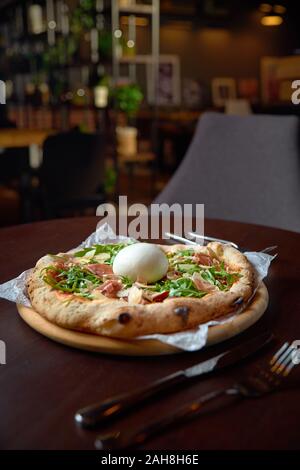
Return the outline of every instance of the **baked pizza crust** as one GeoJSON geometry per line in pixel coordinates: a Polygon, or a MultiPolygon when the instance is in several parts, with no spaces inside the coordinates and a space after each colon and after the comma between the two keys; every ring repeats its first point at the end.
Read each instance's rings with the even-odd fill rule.
{"type": "MultiPolygon", "coordinates": [[[[73,295],[65,294],[54,289],[43,281],[42,270],[53,263],[53,259],[47,255],[39,260],[28,280],[27,287],[28,294],[34,310],[50,321],[62,327],[88,333],[119,338],[132,338],[144,335],[160,333],[172,333],[193,328],[202,323],[218,318],[235,311],[247,304],[253,295],[257,284],[256,273],[253,267],[243,254],[229,245],[214,242],[204,247],[199,247],[198,252],[207,253],[210,249],[216,254],[219,260],[224,262],[232,271],[237,271],[242,275],[228,291],[216,291],[206,294],[203,298],[180,297],[167,298],[162,302],[147,304],[131,304],[124,300],[109,298],[102,294],[98,299],[90,300],[73,295]]],[[[175,245],[169,246],[159,245],[165,252],[182,249],[187,249],[187,245],[175,245]]]]}

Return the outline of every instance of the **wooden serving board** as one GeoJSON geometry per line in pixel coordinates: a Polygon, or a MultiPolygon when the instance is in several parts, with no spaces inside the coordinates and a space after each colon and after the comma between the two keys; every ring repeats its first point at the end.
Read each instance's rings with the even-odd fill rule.
{"type": "MultiPolygon", "coordinates": [[[[160,342],[156,340],[145,339],[123,340],[83,333],[63,328],[51,323],[31,308],[16,304],[20,315],[26,323],[36,331],[49,338],[65,345],[85,350],[103,353],[119,355],[127,355],[146,356],[172,354],[182,352],[180,349],[160,342]]],[[[209,327],[207,345],[215,344],[226,340],[242,332],[251,326],[262,316],[266,309],[268,304],[268,292],[266,286],[262,283],[258,289],[256,294],[252,302],[244,312],[234,317],[227,323],[209,327]]]]}

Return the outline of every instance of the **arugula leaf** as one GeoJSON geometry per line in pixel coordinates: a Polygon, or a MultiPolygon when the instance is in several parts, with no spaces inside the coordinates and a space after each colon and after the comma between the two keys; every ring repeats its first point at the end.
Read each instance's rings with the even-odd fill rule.
{"type": "Polygon", "coordinates": [[[216,279],[215,278],[211,270],[209,269],[205,270],[202,270],[201,275],[201,276],[204,280],[213,284],[215,284],[216,279]]]}
{"type": "MultiPolygon", "coordinates": [[[[125,247],[129,245],[128,243],[119,243],[117,244],[108,244],[106,245],[96,244],[91,247],[87,248],[84,248],[84,249],[74,253],[75,258],[76,257],[82,257],[86,255],[89,251],[95,250],[94,256],[95,256],[102,253],[106,253],[110,255],[108,259],[103,262],[106,264],[113,264],[113,262],[117,254],[125,247]]],[[[92,257],[91,262],[93,262],[93,258],[92,257]]],[[[95,262],[97,262],[96,259],[95,262]]]]}
{"type": "Polygon", "coordinates": [[[219,266],[212,266],[207,269],[203,270],[201,273],[202,278],[207,281],[215,285],[221,290],[228,290],[242,275],[236,272],[232,273],[227,272],[225,268],[223,261],[219,266]]]}
{"type": "Polygon", "coordinates": [[[53,288],[59,290],[63,292],[77,294],[92,299],[90,288],[94,288],[98,286],[102,283],[101,279],[90,272],[78,266],[72,266],[68,268],[64,269],[53,266],[49,266],[45,268],[45,274],[42,279],[53,288]]]}
{"type": "Polygon", "coordinates": [[[218,265],[214,266],[210,266],[204,267],[189,261],[188,259],[184,259],[184,261],[180,259],[180,262],[174,263],[173,268],[177,271],[183,274],[184,277],[188,276],[192,276],[195,272],[200,273],[202,278],[206,281],[218,287],[219,289],[224,291],[229,290],[233,283],[237,281],[241,276],[239,273],[230,273],[226,271],[225,266],[223,262],[218,265]]]}
{"type": "Polygon", "coordinates": [[[187,273],[192,275],[195,272],[201,272],[202,268],[198,265],[193,263],[190,264],[186,263],[181,263],[176,266],[176,270],[183,273],[187,273]]]}
{"type": "Polygon", "coordinates": [[[129,277],[125,276],[120,276],[122,284],[123,284],[124,288],[128,288],[132,286],[133,284],[133,282],[129,277]]]}
{"type": "Polygon", "coordinates": [[[199,291],[195,286],[191,278],[182,277],[177,279],[171,280],[160,281],[154,285],[154,291],[160,292],[169,291],[169,297],[195,297],[200,298],[207,294],[206,292],[199,291]]]}
{"type": "Polygon", "coordinates": [[[193,256],[195,253],[196,252],[192,249],[184,249],[186,250],[182,250],[175,253],[176,256],[186,257],[187,256],[193,256]]]}

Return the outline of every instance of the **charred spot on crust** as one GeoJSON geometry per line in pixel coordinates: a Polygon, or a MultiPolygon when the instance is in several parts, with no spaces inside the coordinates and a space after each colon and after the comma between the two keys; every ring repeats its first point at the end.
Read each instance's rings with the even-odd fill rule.
{"type": "Polygon", "coordinates": [[[177,307],[174,309],[174,313],[182,318],[185,323],[188,320],[189,308],[190,307],[184,306],[179,306],[181,307],[177,307]]]}
{"type": "Polygon", "coordinates": [[[244,301],[243,297],[239,297],[233,301],[232,305],[235,306],[240,306],[244,301]]]}
{"type": "Polygon", "coordinates": [[[121,313],[118,318],[119,323],[123,324],[127,324],[131,319],[131,315],[129,313],[125,312],[123,313],[121,313]]]}

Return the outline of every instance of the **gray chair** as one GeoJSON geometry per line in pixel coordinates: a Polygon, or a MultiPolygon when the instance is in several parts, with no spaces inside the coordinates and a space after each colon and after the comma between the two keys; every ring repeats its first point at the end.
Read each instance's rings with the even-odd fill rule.
{"type": "Polygon", "coordinates": [[[300,232],[300,170],[299,147],[299,119],[294,116],[253,115],[242,117],[225,115],[217,113],[206,113],[200,118],[194,137],[185,157],[172,179],[156,199],[155,203],[205,203],[205,217],[232,220],[271,226],[300,232]]]}

